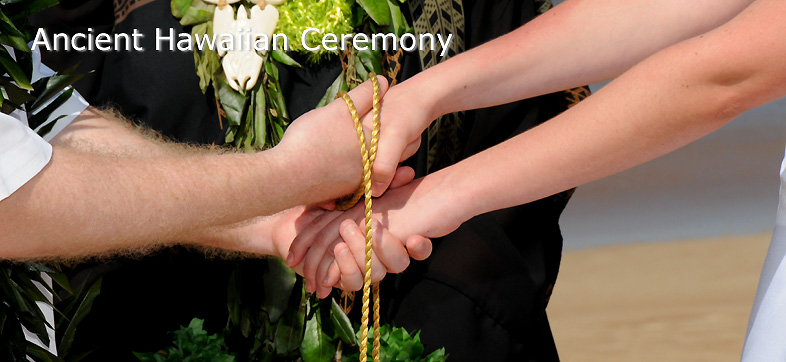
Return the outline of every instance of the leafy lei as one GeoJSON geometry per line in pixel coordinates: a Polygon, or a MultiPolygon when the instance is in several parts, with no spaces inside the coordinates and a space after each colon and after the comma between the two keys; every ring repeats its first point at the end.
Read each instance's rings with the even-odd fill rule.
{"type": "MultiPolygon", "coordinates": [[[[349,308],[340,307],[333,298],[319,300],[305,292],[304,281],[277,259],[264,259],[236,267],[229,281],[228,296],[229,320],[224,334],[230,349],[240,353],[238,360],[259,361],[292,361],[317,362],[337,359],[347,361],[357,358],[358,342],[355,328],[346,316],[349,308]]],[[[194,47],[195,67],[203,94],[212,88],[221,108],[219,112],[227,121],[226,144],[249,152],[276,146],[291,120],[279,81],[279,66],[304,67],[287,54],[273,47],[267,52],[260,54],[264,61],[257,85],[246,91],[230,88],[216,50],[194,47]]],[[[300,39],[306,28],[318,28],[322,33],[311,33],[307,43],[318,44],[317,34],[333,33],[340,39],[345,34],[390,32],[398,37],[412,31],[400,9],[401,0],[288,0],[276,6],[280,17],[274,33],[286,35],[287,39],[300,39]]],[[[315,65],[328,57],[341,57],[342,71],[325,92],[317,107],[325,105],[334,99],[339,92],[346,92],[367,80],[371,72],[383,74],[383,61],[387,54],[378,49],[357,50],[353,47],[344,51],[307,51],[298,40],[290,43],[291,53],[298,54],[307,66],[315,65]]],[[[384,354],[392,361],[444,361],[447,357],[441,349],[425,357],[417,335],[411,337],[406,331],[382,326],[384,354]]],[[[201,39],[213,37],[213,16],[216,6],[200,0],[171,0],[172,15],[180,19],[181,25],[190,26],[191,39],[201,39]]],[[[246,0],[232,5],[235,11],[241,6],[248,8],[255,5],[246,0]]]]}
{"type": "MultiPolygon", "coordinates": [[[[219,56],[214,49],[194,49],[194,55],[196,72],[200,79],[200,87],[204,94],[211,85],[228,124],[225,142],[240,149],[253,150],[270,148],[278,143],[291,120],[279,81],[279,66],[304,67],[278,48],[262,54],[264,61],[262,71],[256,85],[248,91],[236,91],[230,87],[222,70],[219,56]]],[[[306,28],[319,28],[323,33],[332,33],[339,37],[344,34],[380,32],[391,33],[399,36],[411,30],[400,9],[400,0],[323,0],[305,1],[289,0],[277,6],[279,18],[275,33],[284,34],[289,39],[300,39],[306,28]]],[[[291,51],[304,55],[307,64],[315,64],[331,56],[342,56],[343,70],[326,92],[317,107],[327,104],[340,92],[350,90],[367,79],[370,72],[382,73],[383,52],[379,50],[359,50],[352,48],[341,54],[337,51],[307,51],[298,40],[291,43],[291,51]]],[[[216,5],[197,0],[171,0],[172,15],[180,19],[181,25],[191,26],[192,40],[213,35],[213,15],[216,5]]],[[[232,5],[235,9],[242,5],[248,8],[255,5],[246,0],[232,5]]],[[[311,33],[308,42],[317,44],[317,33],[311,33]]]]}

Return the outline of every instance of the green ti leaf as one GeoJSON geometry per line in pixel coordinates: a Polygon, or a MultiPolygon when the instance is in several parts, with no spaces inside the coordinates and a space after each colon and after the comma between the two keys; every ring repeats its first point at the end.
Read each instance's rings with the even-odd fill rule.
{"type": "MultiPolygon", "coordinates": [[[[36,98],[27,91],[20,88],[15,84],[11,82],[9,77],[2,80],[9,79],[9,81],[2,85],[0,85],[0,91],[2,94],[4,101],[4,113],[6,107],[17,109],[22,109],[22,105],[27,102],[34,101],[36,98]]],[[[10,113],[10,109],[9,111],[6,113],[10,113]]]]}
{"type": "Polygon", "coordinates": [[[335,300],[334,298],[331,298],[331,305],[330,316],[331,320],[339,338],[345,343],[353,346],[357,344],[357,337],[349,319],[335,300]]]}
{"type": "MultiPolygon", "coordinates": [[[[194,44],[194,55],[196,71],[200,81],[199,85],[203,93],[206,93],[208,86],[210,85],[214,75],[220,68],[221,64],[217,52],[206,47],[201,52],[196,48],[196,44],[194,44]]],[[[193,26],[191,33],[195,43],[196,39],[201,38],[206,35],[212,34],[212,21],[209,21],[193,26]]]]}
{"type": "Polygon", "coordinates": [[[348,92],[348,86],[345,79],[345,71],[342,71],[336,79],[331,85],[328,89],[323,97],[320,101],[315,108],[318,108],[326,105],[333,101],[340,92],[348,92]]]}
{"type": "Polygon", "coordinates": [[[226,114],[229,124],[235,126],[239,126],[241,122],[242,116],[246,106],[246,97],[230,87],[223,72],[217,72],[214,76],[214,86],[217,91],[218,97],[221,103],[222,107],[226,114]]]}
{"type": "Polygon", "coordinates": [[[58,93],[67,87],[71,85],[83,77],[86,74],[80,74],[74,75],[66,73],[58,73],[52,76],[40,79],[34,85],[35,90],[32,94],[38,99],[29,107],[29,111],[34,112],[41,106],[58,93]]]}
{"type": "Polygon", "coordinates": [[[52,102],[42,109],[36,110],[37,112],[29,117],[28,120],[30,128],[35,129],[45,122],[54,111],[62,105],[73,95],[74,89],[69,89],[61,94],[56,98],[52,102]]]}
{"type": "Polygon", "coordinates": [[[273,59],[282,64],[289,66],[293,66],[299,68],[303,68],[303,66],[301,65],[287,54],[279,49],[271,49],[270,53],[273,59]]]}
{"type": "Polygon", "coordinates": [[[57,4],[59,0],[23,0],[17,1],[9,0],[0,1],[0,5],[8,5],[5,9],[11,20],[16,23],[17,27],[21,30],[20,23],[26,24],[26,20],[29,16],[47,8],[57,4]]]}
{"type": "Polygon", "coordinates": [[[389,24],[391,20],[390,11],[386,0],[356,0],[358,4],[362,7],[369,16],[377,25],[384,26],[389,24]]]}
{"type": "Polygon", "coordinates": [[[306,326],[303,341],[300,348],[301,357],[304,362],[316,362],[331,361],[335,354],[337,346],[325,332],[321,313],[317,310],[306,323],[306,326]]]}
{"type": "Polygon", "coordinates": [[[296,284],[292,291],[289,301],[289,307],[284,313],[277,323],[274,337],[275,351],[280,355],[284,355],[289,354],[299,348],[304,337],[305,327],[305,322],[307,303],[307,299],[305,295],[304,283],[302,278],[297,278],[296,284]]]}
{"type": "Polygon", "coordinates": [[[271,323],[276,323],[288,308],[290,298],[295,290],[294,289],[297,279],[295,272],[286,266],[282,260],[277,258],[270,258],[267,263],[266,268],[262,273],[262,277],[265,291],[263,302],[266,307],[269,317],[271,323]]]}
{"type": "MultiPolygon", "coordinates": [[[[185,14],[187,10],[191,7],[191,5],[194,0],[171,0],[171,9],[173,16],[178,18],[182,18],[185,14]]],[[[195,0],[200,1],[202,0],[195,0]]]]}
{"type": "MultiPolygon", "coordinates": [[[[409,32],[413,32],[411,28],[408,24],[406,19],[401,11],[399,3],[393,0],[387,0],[391,18],[391,22],[390,26],[393,33],[400,37],[402,34],[409,32]]],[[[400,4],[404,2],[404,0],[399,0],[400,4]]]]}
{"type": "Polygon", "coordinates": [[[19,31],[10,19],[0,10],[0,44],[7,45],[24,52],[32,52],[28,46],[23,33],[19,31]]]}
{"type": "Polygon", "coordinates": [[[53,354],[47,350],[27,341],[26,352],[34,361],[39,362],[64,362],[64,360],[53,354]]]}
{"type": "Polygon", "coordinates": [[[350,59],[354,59],[354,69],[358,78],[359,78],[361,83],[362,82],[368,80],[369,76],[369,72],[368,71],[363,64],[359,56],[355,56],[350,58],[350,59]]]}
{"type": "Polygon", "coordinates": [[[71,316],[62,333],[62,336],[58,344],[58,348],[62,351],[65,351],[69,350],[73,342],[78,324],[86,317],[89,313],[96,298],[100,294],[102,278],[100,278],[92,284],[87,291],[78,295],[74,302],[76,308],[71,316]]]}
{"type": "Polygon", "coordinates": [[[28,90],[33,90],[32,86],[30,82],[30,78],[26,75],[22,69],[12,57],[5,47],[0,46],[0,64],[8,75],[13,79],[20,88],[28,90]]]}
{"type": "Polygon", "coordinates": [[[184,26],[193,25],[199,24],[213,19],[213,14],[215,9],[215,5],[206,3],[200,0],[194,0],[189,8],[185,12],[179,23],[184,26]]]}
{"type": "Polygon", "coordinates": [[[42,137],[46,136],[47,134],[51,132],[51,131],[59,120],[66,117],[68,115],[62,115],[57,117],[45,125],[40,128],[37,132],[38,135],[42,137]]]}
{"type": "Polygon", "coordinates": [[[359,50],[356,57],[367,71],[373,71],[378,75],[382,74],[382,52],[378,50],[374,51],[369,48],[365,50],[359,50]]]}
{"type": "Polygon", "coordinates": [[[263,149],[268,146],[267,137],[268,131],[267,127],[268,119],[267,103],[265,93],[265,88],[258,86],[251,94],[252,103],[253,107],[249,110],[246,121],[253,125],[254,131],[254,142],[251,146],[258,149],[263,149]]]}

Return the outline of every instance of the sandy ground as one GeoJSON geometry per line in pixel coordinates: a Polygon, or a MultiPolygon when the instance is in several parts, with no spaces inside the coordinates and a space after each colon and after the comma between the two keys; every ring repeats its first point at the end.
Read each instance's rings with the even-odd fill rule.
{"type": "Polygon", "coordinates": [[[671,242],[620,245],[565,252],[559,277],[548,311],[562,361],[638,361],[738,361],[741,351],[760,271],[769,242],[768,233],[750,236],[671,242]]]}

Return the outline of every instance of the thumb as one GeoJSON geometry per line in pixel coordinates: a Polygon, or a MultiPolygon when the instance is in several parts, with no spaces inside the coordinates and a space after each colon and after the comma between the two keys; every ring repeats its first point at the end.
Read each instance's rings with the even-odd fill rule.
{"type": "Polygon", "coordinates": [[[404,166],[399,168],[395,171],[395,175],[389,186],[392,189],[398,188],[408,184],[413,181],[415,176],[415,170],[408,166],[404,166]]]}
{"type": "Polygon", "coordinates": [[[430,239],[419,235],[414,235],[409,237],[406,241],[406,247],[410,256],[411,257],[416,260],[424,260],[429,257],[432,251],[433,247],[430,239]]]}
{"type": "MultiPolygon", "coordinates": [[[[372,82],[370,80],[361,84],[349,92],[347,93],[352,100],[354,105],[356,108],[359,116],[362,117],[372,109],[374,89],[372,82]]],[[[388,90],[388,84],[386,79],[381,76],[376,76],[380,86],[380,100],[388,90]]],[[[347,107],[344,101],[339,98],[333,101],[331,104],[337,107],[341,107],[343,112],[347,112],[347,107]]]]}
{"type": "Polygon", "coordinates": [[[383,194],[390,184],[394,177],[400,160],[405,149],[408,143],[404,137],[397,135],[393,132],[381,134],[376,158],[372,170],[372,195],[377,197],[383,194]]]}

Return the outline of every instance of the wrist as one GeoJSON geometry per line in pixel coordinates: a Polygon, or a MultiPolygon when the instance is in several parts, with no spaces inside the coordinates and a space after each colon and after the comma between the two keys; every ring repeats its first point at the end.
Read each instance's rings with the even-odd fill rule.
{"type": "Polygon", "coordinates": [[[457,174],[449,169],[445,169],[444,175],[441,176],[443,180],[441,190],[444,198],[452,202],[446,203],[446,207],[442,211],[444,215],[452,220],[459,226],[477,215],[476,204],[475,199],[469,191],[461,187],[461,182],[467,178],[457,174]]]}
{"type": "Polygon", "coordinates": [[[462,111],[473,108],[472,105],[480,95],[470,92],[474,89],[471,83],[473,72],[466,69],[474,67],[468,63],[471,59],[466,57],[466,54],[459,54],[458,56],[418,74],[400,85],[408,84],[410,88],[406,90],[414,95],[412,99],[427,111],[428,118],[426,126],[439,117],[446,114],[462,111]]]}
{"type": "Polygon", "coordinates": [[[341,147],[309,144],[303,140],[285,141],[265,152],[272,165],[272,169],[279,173],[281,179],[291,191],[289,208],[295,205],[310,205],[344,196],[355,191],[362,180],[362,163],[356,139],[352,139],[348,146],[341,147]],[[356,153],[357,160],[342,160],[343,148],[350,149],[346,153],[356,153]],[[327,147],[333,148],[332,152],[324,152],[327,147]]]}
{"type": "Polygon", "coordinates": [[[448,98],[446,87],[442,87],[444,80],[435,81],[436,78],[428,75],[428,72],[422,72],[410,79],[392,88],[390,92],[399,92],[409,98],[406,103],[410,107],[420,111],[426,117],[415,120],[422,123],[412,125],[418,127],[418,133],[422,132],[434,120],[443,115],[451,112],[446,101],[448,98]]]}
{"type": "Polygon", "coordinates": [[[464,222],[474,216],[467,207],[471,200],[466,200],[464,194],[456,185],[451,173],[440,171],[429,175],[421,179],[417,184],[402,209],[404,214],[410,215],[410,222],[414,227],[413,232],[426,237],[439,237],[444,236],[455,230],[464,222]]]}
{"type": "Polygon", "coordinates": [[[439,186],[436,190],[435,196],[442,206],[439,211],[440,217],[445,218],[456,225],[460,225],[479,214],[476,209],[477,201],[472,196],[469,189],[462,186],[462,182],[466,181],[465,177],[453,171],[454,167],[448,167],[432,174],[426,177],[438,178],[439,186]]]}
{"type": "Polygon", "coordinates": [[[278,247],[274,242],[273,237],[274,232],[273,228],[275,215],[267,217],[260,217],[242,222],[237,224],[203,229],[196,232],[193,236],[188,239],[187,243],[204,247],[251,254],[258,255],[270,255],[280,257],[282,256],[278,247]]]}

